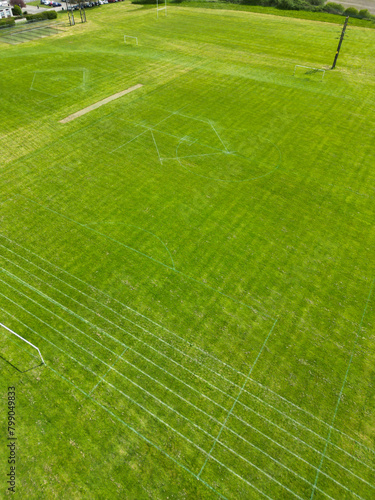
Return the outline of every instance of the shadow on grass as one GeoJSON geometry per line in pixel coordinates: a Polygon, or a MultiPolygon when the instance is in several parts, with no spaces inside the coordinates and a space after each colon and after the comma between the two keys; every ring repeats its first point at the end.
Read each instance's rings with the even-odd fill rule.
{"type": "Polygon", "coordinates": [[[18,368],[14,365],[8,360],[2,356],[0,354],[0,358],[8,364],[14,369],[20,373],[26,373],[39,367],[44,365],[44,363],[42,362],[26,370],[22,370],[18,368]]]}

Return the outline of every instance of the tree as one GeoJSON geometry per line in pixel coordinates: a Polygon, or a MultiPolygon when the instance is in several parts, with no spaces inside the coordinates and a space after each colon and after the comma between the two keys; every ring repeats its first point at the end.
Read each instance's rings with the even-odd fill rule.
{"type": "Polygon", "coordinates": [[[357,17],[358,15],[358,11],[357,9],[353,7],[350,7],[346,9],[344,13],[345,14],[348,16],[353,17],[357,17]]]}
{"type": "Polygon", "coordinates": [[[333,2],[329,2],[325,5],[324,10],[331,13],[340,14],[344,13],[345,8],[344,7],[343,5],[338,3],[333,2]]]}
{"type": "Polygon", "coordinates": [[[16,4],[12,8],[12,12],[14,16],[22,16],[22,10],[20,6],[16,4]]]}
{"type": "Polygon", "coordinates": [[[363,9],[359,11],[359,17],[367,19],[369,19],[371,16],[370,11],[369,13],[368,9],[363,9]]]}
{"type": "Polygon", "coordinates": [[[24,0],[10,0],[10,4],[13,8],[16,4],[17,5],[22,8],[26,7],[26,4],[24,0]]]}

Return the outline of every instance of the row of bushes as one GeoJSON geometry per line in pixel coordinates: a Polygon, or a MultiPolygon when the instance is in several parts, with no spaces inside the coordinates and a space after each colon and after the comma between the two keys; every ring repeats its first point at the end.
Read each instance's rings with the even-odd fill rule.
{"type": "Polygon", "coordinates": [[[328,2],[323,9],[326,12],[336,14],[341,14],[352,17],[356,17],[362,19],[370,19],[374,18],[366,8],[358,11],[355,7],[350,7],[346,9],[342,4],[332,2],[328,2]]]}
{"type": "MultiPolygon", "coordinates": [[[[364,19],[371,19],[375,20],[375,16],[372,16],[368,10],[364,9],[359,11],[353,7],[346,8],[339,3],[329,2],[325,5],[324,4],[325,0],[221,0],[225,2],[256,6],[271,7],[275,7],[279,9],[290,10],[302,10],[328,13],[342,15],[364,19]]],[[[156,0],[132,0],[132,4],[156,4],[156,0]]],[[[184,0],[171,0],[171,3],[180,3],[184,0]]]]}
{"type": "Polygon", "coordinates": [[[8,18],[4,19],[0,19],[0,27],[2,27],[11,26],[15,24],[15,22],[14,18],[8,18]]]}
{"type": "MultiPolygon", "coordinates": [[[[26,20],[29,21],[33,21],[51,19],[56,19],[57,15],[56,11],[52,10],[48,11],[46,11],[38,13],[33,15],[29,14],[30,15],[25,15],[26,20]]],[[[15,19],[13,16],[12,18],[0,19],[0,28],[5,27],[7,27],[15,25],[15,19]]]]}
{"type": "Polygon", "coordinates": [[[56,11],[52,10],[48,10],[50,11],[46,11],[35,14],[29,14],[25,16],[28,22],[29,21],[43,20],[50,19],[55,19],[57,18],[57,14],[56,11]]]}
{"type": "Polygon", "coordinates": [[[375,19],[375,16],[372,16],[368,10],[364,9],[359,11],[353,7],[346,8],[339,3],[329,2],[324,6],[324,0],[223,0],[232,3],[238,3],[250,5],[258,5],[268,7],[274,7],[287,10],[304,10],[329,13],[342,15],[364,19],[375,19]]]}

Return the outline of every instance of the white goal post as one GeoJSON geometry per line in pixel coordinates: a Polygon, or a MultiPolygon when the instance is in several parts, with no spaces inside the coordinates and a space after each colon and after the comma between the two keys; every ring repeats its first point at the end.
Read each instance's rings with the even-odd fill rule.
{"type": "Polygon", "coordinates": [[[38,352],[43,364],[45,364],[45,362],[38,347],[37,347],[27,340],[23,338],[23,337],[16,333],[12,330],[6,326],[4,324],[0,323],[0,326],[4,328],[8,331],[16,336],[25,342],[38,351],[38,352]]]}
{"type": "Polygon", "coordinates": [[[124,35],[124,41],[125,45],[127,43],[127,39],[133,39],[135,40],[135,44],[138,45],[138,38],[134,36],[126,35],[124,35]]]}
{"type": "Polygon", "coordinates": [[[167,0],[165,0],[164,6],[163,7],[159,7],[159,0],[157,0],[157,9],[156,7],[157,13],[157,19],[159,16],[159,11],[165,10],[165,16],[167,16],[167,0]]]}
{"type": "Polygon", "coordinates": [[[324,79],[325,73],[326,70],[317,68],[300,65],[295,65],[294,69],[293,76],[295,76],[297,68],[304,68],[311,71],[307,72],[307,71],[304,73],[312,73],[321,72],[322,74],[322,80],[324,79]]]}

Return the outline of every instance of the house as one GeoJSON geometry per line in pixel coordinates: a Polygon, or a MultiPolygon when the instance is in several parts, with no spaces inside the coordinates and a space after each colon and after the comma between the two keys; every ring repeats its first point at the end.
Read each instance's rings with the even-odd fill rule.
{"type": "Polygon", "coordinates": [[[12,17],[12,11],[10,6],[8,2],[6,1],[2,1],[0,0],[0,19],[2,19],[12,17]]]}

